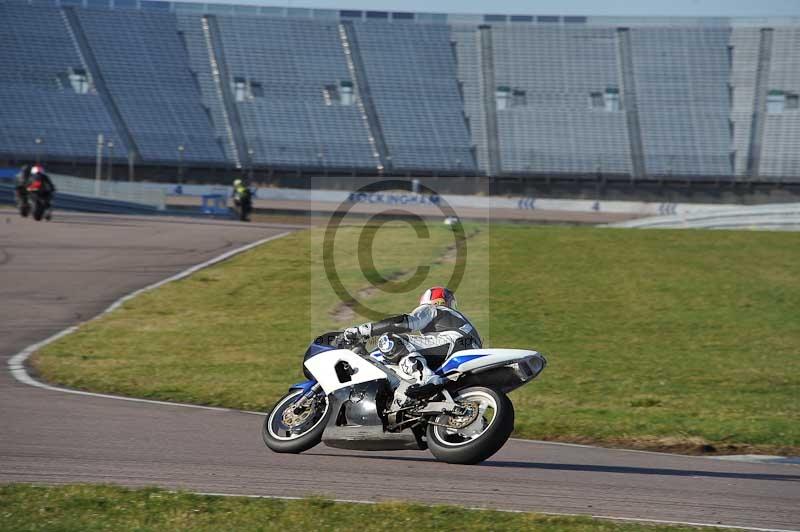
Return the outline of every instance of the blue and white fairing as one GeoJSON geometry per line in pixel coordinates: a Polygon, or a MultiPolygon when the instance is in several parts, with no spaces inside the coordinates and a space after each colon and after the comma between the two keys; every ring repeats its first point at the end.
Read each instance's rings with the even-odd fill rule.
{"type": "MultiPolygon", "coordinates": [[[[494,348],[485,348],[459,351],[450,355],[436,371],[438,375],[454,380],[468,379],[472,384],[493,385],[505,391],[510,391],[535,378],[545,367],[547,362],[544,356],[533,350],[494,348]]],[[[306,391],[314,382],[320,382],[326,392],[343,387],[344,383],[328,381],[327,374],[323,369],[328,364],[345,359],[354,368],[364,365],[364,372],[356,378],[361,382],[366,378],[385,379],[386,375],[378,375],[379,370],[348,350],[341,350],[329,345],[320,337],[311,344],[304,357],[304,371],[309,381],[292,386],[306,391]],[[318,371],[308,371],[314,369],[318,371]]],[[[370,353],[369,359],[383,367],[387,362],[381,351],[377,350],[370,353]]]]}
{"type": "Polygon", "coordinates": [[[487,378],[491,375],[498,378],[502,372],[502,387],[506,391],[516,388],[536,377],[545,367],[547,362],[544,356],[535,351],[516,349],[490,348],[492,349],[473,349],[459,351],[450,355],[436,372],[439,375],[451,378],[461,378],[465,376],[473,376],[477,380],[481,380],[481,374],[486,373],[487,378]]]}

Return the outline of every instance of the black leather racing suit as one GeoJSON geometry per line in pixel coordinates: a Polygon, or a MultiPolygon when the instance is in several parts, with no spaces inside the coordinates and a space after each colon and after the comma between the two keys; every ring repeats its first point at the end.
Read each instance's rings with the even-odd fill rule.
{"type": "Polygon", "coordinates": [[[423,382],[429,381],[434,373],[429,368],[437,369],[449,355],[459,350],[479,348],[483,345],[476,329],[466,317],[456,310],[443,306],[437,306],[425,304],[418,307],[409,314],[404,314],[369,324],[370,336],[380,336],[378,347],[387,361],[394,364],[399,364],[402,370],[408,374],[413,365],[414,373],[419,372],[418,381],[423,382]],[[421,365],[419,357],[426,363],[421,365]],[[416,331],[422,334],[409,334],[416,331]]]}
{"type": "Polygon", "coordinates": [[[26,201],[28,196],[27,187],[29,183],[31,173],[31,169],[29,165],[25,165],[16,176],[15,190],[17,202],[18,205],[26,201]]]}

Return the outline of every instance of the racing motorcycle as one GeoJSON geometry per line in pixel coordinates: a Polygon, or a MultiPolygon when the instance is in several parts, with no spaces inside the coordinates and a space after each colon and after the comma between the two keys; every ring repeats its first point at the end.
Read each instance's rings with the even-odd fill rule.
{"type": "Polygon", "coordinates": [[[322,442],[331,447],[356,450],[376,451],[410,449],[429,450],[439,460],[450,463],[474,464],[489,458],[505,444],[514,429],[514,408],[507,393],[536,378],[546,366],[546,358],[537,351],[493,348],[456,351],[447,358],[435,372],[446,379],[444,388],[434,396],[420,400],[407,398],[403,392],[417,380],[400,367],[386,362],[380,350],[368,352],[366,340],[347,340],[341,332],[331,332],[316,338],[304,354],[303,371],[308,380],[293,385],[265,417],[262,434],[265,443],[271,450],[281,453],[301,453],[322,442]]]}
{"type": "Polygon", "coordinates": [[[17,186],[15,191],[16,205],[21,217],[25,218],[29,216],[31,210],[31,206],[26,186],[17,186]]]}
{"type": "Polygon", "coordinates": [[[41,180],[34,180],[23,189],[17,191],[17,206],[22,217],[26,217],[32,213],[33,217],[37,222],[44,218],[49,221],[52,216],[50,193],[43,188],[43,184],[41,180]]]}

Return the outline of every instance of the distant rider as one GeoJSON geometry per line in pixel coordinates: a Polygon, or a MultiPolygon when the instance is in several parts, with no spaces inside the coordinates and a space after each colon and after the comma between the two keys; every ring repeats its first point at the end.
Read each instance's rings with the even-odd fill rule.
{"type": "Polygon", "coordinates": [[[235,206],[239,211],[241,221],[249,221],[249,215],[252,208],[252,192],[242,178],[236,178],[233,183],[233,201],[235,206]]]}
{"type": "Polygon", "coordinates": [[[28,194],[37,194],[40,199],[45,205],[45,210],[44,217],[48,220],[52,217],[51,206],[52,198],[56,190],[56,188],[49,176],[44,172],[44,168],[38,164],[31,167],[30,175],[26,187],[28,194]]]}
{"type": "MultiPolygon", "coordinates": [[[[23,209],[27,204],[28,195],[27,188],[31,173],[31,165],[27,164],[22,166],[18,174],[16,175],[15,192],[18,208],[23,209]]],[[[23,216],[27,216],[27,209],[23,215],[23,216]]]]}
{"type": "Polygon", "coordinates": [[[420,299],[420,306],[408,314],[404,314],[373,323],[367,323],[346,329],[344,333],[346,339],[379,337],[378,348],[389,363],[398,365],[402,373],[417,379],[417,383],[407,388],[404,395],[413,399],[430,397],[442,389],[446,380],[431,370],[438,368],[448,356],[457,351],[483,347],[477,331],[468,319],[456,310],[457,304],[454,293],[445,287],[432,287],[424,292],[420,299]],[[415,331],[421,334],[410,334],[415,331]]]}

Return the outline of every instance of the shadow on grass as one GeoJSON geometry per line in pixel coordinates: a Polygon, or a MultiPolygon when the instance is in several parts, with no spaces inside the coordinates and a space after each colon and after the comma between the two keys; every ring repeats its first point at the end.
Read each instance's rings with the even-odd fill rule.
{"type": "MultiPolygon", "coordinates": [[[[482,463],[476,467],[508,468],[603,473],[665,476],[719,478],[753,480],[779,481],[800,482],[800,475],[709,471],[622,466],[613,466],[582,464],[548,463],[535,462],[490,460],[482,463]]],[[[425,463],[440,462],[434,458],[422,457],[394,456],[377,456],[350,454],[336,454],[335,456],[375,460],[388,460],[425,463]]],[[[319,456],[334,456],[323,453],[304,453],[319,456]]]]}

